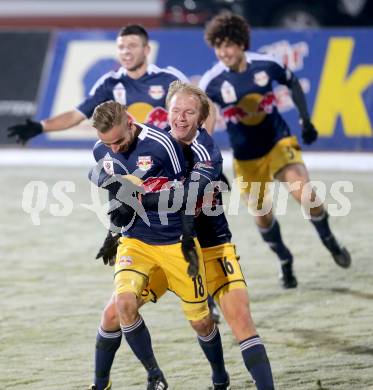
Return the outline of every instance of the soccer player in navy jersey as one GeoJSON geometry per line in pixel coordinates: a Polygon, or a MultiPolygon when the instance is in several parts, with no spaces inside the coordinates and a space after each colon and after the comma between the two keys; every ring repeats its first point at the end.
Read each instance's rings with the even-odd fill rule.
{"type": "MultiPolygon", "coordinates": [[[[307,169],[304,164],[297,139],[291,133],[287,124],[278,112],[273,91],[273,83],[285,84],[291,92],[292,98],[299,112],[302,129],[302,138],[305,145],[315,142],[318,134],[310,119],[304,94],[297,78],[287,67],[271,56],[247,51],[250,47],[249,36],[249,24],[240,16],[227,12],[215,16],[207,25],[205,31],[205,40],[214,49],[219,62],[202,76],[199,84],[213,102],[218,105],[225,120],[234,158],[234,176],[243,178],[243,182],[249,185],[245,188],[240,187],[242,195],[248,202],[255,216],[255,221],[263,239],[277,255],[280,261],[280,280],[284,288],[296,288],[297,280],[293,272],[293,256],[282,240],[279,224],[272,212],[266,185],[275,179],[290,184],[292,196],[302,205],[302,192],[310,181],[307,169]],[[251,183],[260,183],[260,188],[255,196],[251,183]]],[[[310,218],[322,242],[332,255],[336,263],[343,268],[350,267],[351,257],[347,249],[339,244],[329,227],[328,215],[323,205],[309,208],[310,218]]],[[[310,196],[311,201],[316,200],[317,194],[312,190],[310,196]]],[[[211,132],[214,123],[209,123],[211,132]]]]}
{"type": "Polygon", "coordinates": [[[112,71],[105,74],[97,80],[86,99],[74,109],[38,122],[27,120],[25,124],[18,124],[8,128],[8,136],[16,138],[17,142],[25,143],[30,139],[42,133],[64,130],[77,125],[86,119],[91,117],[96,106],[105,101],[113,100],[127,106],[129,114],[137,121],[153,124],[164,129],[167,123],[167,113],[165,109],[165,100],[169,84],[173,81],[179,79],[186,81],[186,76],[173,67],[161,68],[148,63],[147,57],[150,51],[148,32],[141,25],[133,24],[125,27],[120,30],[116,39],[118,57],[121,67],[116,71],[112,71]]]}
{"type": "MultiPolygon", "coordinates": [[[[256,331],[250,312],[248,295],[245,280],[240,268],[234,246],[231,242],[231,233],[221,205],[222,199],[219,189],[222,161],[221,153],[211,137],[201,125],[208,116],[209,104],[207,97],[199,88],[189,84],[176,81],[171,84],[167,98],[167,105],[169,112],[170,134],[182,145],[187,171],[187,178],[199,178],[200,188],[196,189],[198,202],[196,222],[196,231],[201,244],[206,274],[208,292],[218,301],[222,311],[240,346],[244,363],[255,382],[258,389],[263,390],[274,389],[271,367],[264,347],[256,331]],[[207,203],[199,201],[202,196],[212,192],[215,185],[214,200],[207,203]],[[210,185],[209,191],[205,190],[210,185]]],[[[96,359],[96,373],[105,371],[106,384],[109,380],[110,368],[116,351],[119,347],[121,336],[118,317],[116,311],[114,295],[104,310],[99,335],[101,354],[101,361],[96,359]]],[[[230,389],[230,379],[225,369],[218,327],[215,324],[210,334],[204,337],[198,336],[198,341],[211,365],[213,385],[216,390],[230,389]]],[[[152,276],[142,293],[142,304],[151,301],[156,302],[168,289],[172,289],[164,272],[160,268],[152,276]]],[[[143,194],[141,198],[142,205],[147,209],[163,212],[172,208],[171,192],[165,189],[160,192],[151,192],[143,194]]],[[[191,201],[187,209],[192,215],[197,204],[191,201]]],[[[188,196],[184,196],[180,207],[185,207],[189,202],[188,196]]],[[[192,195],[190,189],[185,185],[185,195],[192,195]]]]}
{"type": "MultiPolygon", "coordinates": [[[[167,383],[154,355],[148,330],[138,311],[138,299],[150,278],[157,270],[162,270],[167,278],[169,288],[181,299],[184,313],[199,337],[205,337],[211,334],[215,324],[210,317],[207,302],[207,289],[205,273],[198,241],[192,240],[199,264],[194,275],[188,276],[188,265],[184,258],[183,246],[184,242],[182,223],[180,211],[167,213],[168,223],[164,224],[158,211],[150,211],[135,219],[131,227],[123,233],[117,252],[114,281],[115,287],[115,302],[122,333],[135,355],[142,363],[148,374],[148,390],[167,389],[167,383]]],[[[107,174],[124,176],[129,175],[137,177],[150,192],[160,185],[171,183],[176,186],[184,176],[184,162],[181,151],[169,134],[157,128],[140,124],[132,120],[126,112],[126,107],[117,102],[109,101],[96,106],[93,116],[93,125],[100,139],[94,147],[94,156],[97,162],[102,162],[107,174]]],[[[110,383],[95,383],[94,388],[99,389],[110,388],[110,383]]]]}

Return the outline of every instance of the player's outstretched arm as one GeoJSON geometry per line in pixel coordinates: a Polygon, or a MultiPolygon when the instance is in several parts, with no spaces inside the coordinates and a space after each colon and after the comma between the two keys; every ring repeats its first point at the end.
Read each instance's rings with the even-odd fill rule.
{"type": "Polygon", "coordinates": [[[289,86],[292,94],[292,98],[299,112],[300,118],[300,124],[302,127],[302,139],[305,144],[310,144],[316,141],[318,133],[311,121],[310,118],[307,107],[306,99],[303,91],[298,79],[293,74],[289,86]]]}
{"type": "Polygon", "coordinates": [[[17,124],[12,126],[7,129],[9,138],[14,138],[17,143],[24,144],[32,138],[44,132],[63,130],[67,129],[79,123],[86,118],[82,113],[76,110],[71,110],[53,117],[49,119],[39,122],[27,119],[25,123],[21,124],[17,124]]]}
{"type": "Polygon", "coordinates": [[[83,113],[79,111],[74,109],[41,121],[43,128],[43,132],[49,132],[65,130],[70,128],[78,124],[83,121],[86,117],[83,113]]]}

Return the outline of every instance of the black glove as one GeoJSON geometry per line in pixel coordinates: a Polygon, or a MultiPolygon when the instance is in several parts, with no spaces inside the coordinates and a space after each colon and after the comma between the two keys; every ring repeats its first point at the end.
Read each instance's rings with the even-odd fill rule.
{"type": "Polygon", "coordinates": [[[196,250],[195,243],[192,237],[186,237],[182,236],[181,246],[182,252],[184,256],[186,261],[189,263],[187,272],[190,277],[195,277],[198,275],[199,269],[199,261],[198,254],[196,250]]]}
{"type": "Polygon", "coordinates": [[[300,123],[302,127],[302,138],[303,142],[307,145],[311,144],[317,140],[318,134],[318,133],[314,126],[309,119],[305,120],[300,120],[300,123]]]}
{"type": "Polygon", "coordinates": [[[102,246],[96,256],[96,260],[102,257],[104,265],[110,264],[108,265],[113,266],[115,263],[116,256],[118,245],[119,247],[119,241],[120,235],[118,234],[112,235],[110,231],[109,231],[106,237],[102,246]]]}
{"type": "Polygon", "coordinates": [[[224,173],[222,171],[221,175],[220,180],[227,185],[228,191],[231,191],[231,186],[228,179],[224,173]]]}
{"type": "Polygon", "coordinates": [[[26,119],[26,124],[20,124],[12,126],[7,129],[9,139],[15,137],[17,143],[21,143],[23,145],[30,139],[42,133],[43,132],[43,128],[40,122],[35,122],[30,119],[26,119]]]}
{"type": "Polygon", "coordinates": [[[199,260],[198,255],[193,237],[194,229],[194,215],[187,215],[185,211],[182,211],[181,214],[182,229],[181,246],[182,252],[186,261],[189,263],[187,272],[190,277],[197,277],[199,270],[199,260]]]}
{"type": "Polygon", "coordinates": [[[110,201],[110,208],[108,212],[110,219],[111,224],[110,229],[114,231],[119,228],[120,229],[123,227],[127,229],[130,227],[129,225],[133,219],[135,214],[135,210],[127,204],[121,204],[118,208],[118,200],[114,199],[110,201]]]}

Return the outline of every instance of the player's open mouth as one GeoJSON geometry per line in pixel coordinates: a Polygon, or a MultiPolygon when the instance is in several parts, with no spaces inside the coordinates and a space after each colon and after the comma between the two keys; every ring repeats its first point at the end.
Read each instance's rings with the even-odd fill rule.
{"type": "Polygon", "coordinates": [[[176,128],[179,129],[184,130],[188,128],[189,126],[187,124],[183,125],[180,124],[176,124],[176,128]]]}

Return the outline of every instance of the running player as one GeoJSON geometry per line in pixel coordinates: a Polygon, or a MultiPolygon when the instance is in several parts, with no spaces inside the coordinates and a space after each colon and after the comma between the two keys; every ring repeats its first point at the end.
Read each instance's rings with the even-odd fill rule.
{"type": "MultiPolygon", "coordinates": [[[[290,185],[292,196],[302,205],[302,192],[309,183],[308,171],[304,164],[297,138],[292,136],[288,126],[277,110],[273,90],[273,82],[286,85],[290,89],[293,100],[299,112],[302,129],[302,139],[305,144],[310,144],[317,140],[317,132],[310,120],[303,91],[296,76],[280,62],[268,55],[246,52],[250,46],[249,26],[243,17],[227,12],[214,17],[207,25],[205,31],[205,40],[215,51],[219,63],[204,74],[199,85],[207,94],[211,100],[219,106],[226,122],[228,133],[233,151],[235,177],[243,177],[243,182],[249,185],[245,188],[241,188],[241,193],[247,200],[255,216],[255,221],[263,239],[277,255],[280,261],[280,280],[284,288],[296,288],[297,280],[293,272],[293,256],[282,240],[279,224],[272,212],[266,184],[275,179],[290,185]],[[261,184],[257,196],[253,195],[252,182],[261,184]]],[[[344,268],[350,267],[351,257],[347,249],[339,244],[330,229],[328,221],[328,215],[323,205],[309,209],[310,219],[322,242],[329,251],[338,265],[344,268]]],[[[317,194],[312,190],[310,197],[314,201],[317,194]]]]}

